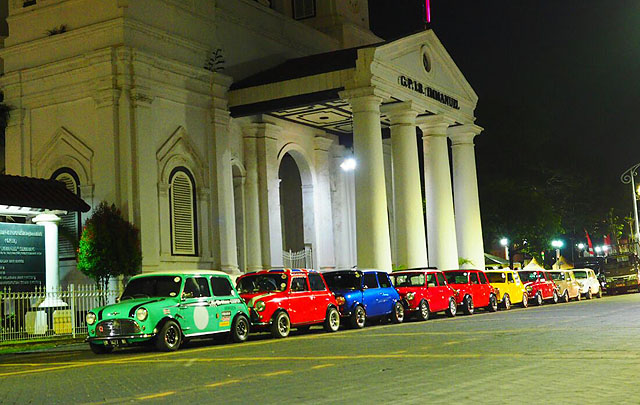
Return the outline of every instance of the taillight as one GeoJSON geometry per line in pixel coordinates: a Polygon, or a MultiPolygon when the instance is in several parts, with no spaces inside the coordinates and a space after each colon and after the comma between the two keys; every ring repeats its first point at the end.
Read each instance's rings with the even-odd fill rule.
{"type": "Polygon", "coordinates": [[[337,296],[339,297],[336,297],[336,302],[341,306],[345,304],[346,302],[345,298],[341,296],[337,296]]]}

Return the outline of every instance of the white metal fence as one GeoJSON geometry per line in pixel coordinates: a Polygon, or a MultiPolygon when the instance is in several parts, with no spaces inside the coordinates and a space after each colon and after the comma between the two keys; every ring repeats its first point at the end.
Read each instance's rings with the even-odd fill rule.
{"type": "Polygon", "coordinates": [[[74,337],[87,333],[86,314],[91,309],[109,303],[114,303],[119,294],[116,290],[103,291],[98,289],[95,285],[69,285],[67,290],[52,291],[48,292],[42,289],[30,292],[14,292],[8,289],[0,290],[0,342],[7,341],[34,340],[54,336],[67,336],[74,337]]]}
{"type": "Polygon", "coordinates": [[[313,262],[312,247],[305,247],[305,250],[294,252],[290,251],[283,251],[283,264],[285,268],[296,268],[313,269],[313,262]]]}

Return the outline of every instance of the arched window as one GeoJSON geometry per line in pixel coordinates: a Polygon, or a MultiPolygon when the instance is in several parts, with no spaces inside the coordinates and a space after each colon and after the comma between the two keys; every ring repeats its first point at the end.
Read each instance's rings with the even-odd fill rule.
{"type": "Polygon", "coordinates": [[[171,235],[172,255],[180,255],[195,256],[198,254],[197,249],[197,224],[195,189],[195,182],[191,173],[185,167],[178,167],[172,171],[169,179],[170,191],[170,215],[171,235]]]}
{"type": "MultiPolygon", "coordinates": [[[[75,260],[76,256],[76,247],[81,231],[81,216],[80,212],[70,212],[60,216],[58,242],[59,260],[75,260]]],[[[65,184],[66,188],[73,193],[80,197],[79,178],[75,171],[69,168],[60,168],[53,173],[52,178],[65,184]]]]}

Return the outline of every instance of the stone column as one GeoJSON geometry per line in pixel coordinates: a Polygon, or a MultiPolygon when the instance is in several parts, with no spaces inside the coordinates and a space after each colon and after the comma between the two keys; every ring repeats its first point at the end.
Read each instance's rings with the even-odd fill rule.
{"type": "Polygon", "coordinates": [[[474,145],[473,138],[481,132],[482,128],[476,125],[468,124],[449,128],[448,133],[452,143],[453,177],[455,216],[458,251],[460,257],[470,260],[470,264],[463,266],[467,268],[484,269],[484,252],[478,190],[474,145]]]}
{"type": "Polygon", "coordinates": [[[231,153],[229,141],[229,113],[226,109],[213,107],[212,116],[212,123],[214,131],[211,146],[213,147],[210,165],[212,172],[212,178],[214,186],[214,203],[217,211],[214,215],[214,224],[217,224],[219,232],[219,249],[221,270],[230,274],[239,274],[237,256],[235,217],[233,195],[233,181],[231,167],[231,153]]]}
{"type": "Polygon", "coordinates": [[[246,170],[245,187],[245,215],[246,249],[246,271],[249,272],[262,269],[262,254],[261,241],[260,218],[257,155],[256,140],[256,135],[257,127],[253,125],[244,129],[244,165],[246,170]]]}
{"type": "Polygon", "coordinates": [[[441,270],[446,270],[459,268],[451,180],[447,139],[447,129],[454,121],[439,115],[420,118],[417,123],[423,134],[426,209],[429,264],[441,270]]]}
{"type": "Polygon", "coordinates": [[[391,271],[391,259],[384,166],[380,118],[380,106],[382,98],[375,94],[372,88],[360,88],[340,93],[341,97],[348,100],[352,108],[353,120],[353,133],[354,153],[357,164],[355,171],[357,247],[358,268],[369,268],[391,271]]]}
{"type": "Polygon", "coordinates": [[[333,204],[330,183],[330,149],[334,143],[333,139],[327,138],[317,135],[314,139],[314,162],[316,177],[316,183],[314,193],[315,222],[316,242],[314,257],[314,264],[316,269],[321,270],[327,270],[334,269],[336,265],[334,246],[333,244],[334,238],[332,208],[333,204]]]}
{"type": "Polygon", "coordinates": [[[424,224],[424,217],[417,148],[416,123],[417,110],[412,109],[411,103],[390,104],[383,112],[389,117],[391,125],[392,159],[395,209],[395,230],[397,250],[396,264],[409,268],[424,267],[428,265],[424,224]]]}
{"type": "Polygon", "coordinates": [[[37,215],[33,220],[33,222],[44,227],[45,239],[45,277],[46,291],[47,295],[44,301],[37,306],[40,308],[67,306],[68,305],[53,294],[60,291],[58,245],[58,224],[60,219],[57,215],[48,213],[37,215]]]}

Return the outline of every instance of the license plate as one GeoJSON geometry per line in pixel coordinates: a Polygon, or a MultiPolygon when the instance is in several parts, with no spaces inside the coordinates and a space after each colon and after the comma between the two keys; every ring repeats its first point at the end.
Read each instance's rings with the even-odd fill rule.
{"type": "Polygon", "coordinates": [[[122,339],[123,340],[107,340],[104,342],[105,346],[123,346],[127,344],[126,340],[122,339]]]}

